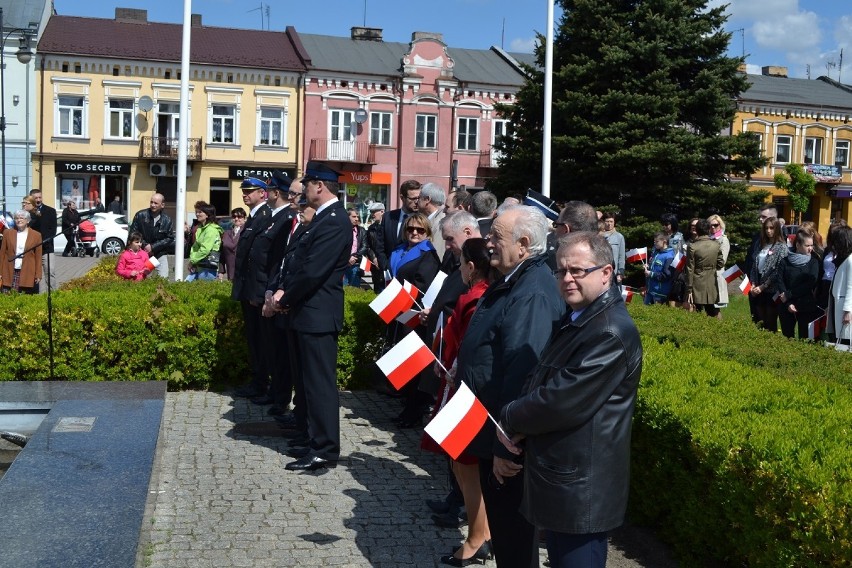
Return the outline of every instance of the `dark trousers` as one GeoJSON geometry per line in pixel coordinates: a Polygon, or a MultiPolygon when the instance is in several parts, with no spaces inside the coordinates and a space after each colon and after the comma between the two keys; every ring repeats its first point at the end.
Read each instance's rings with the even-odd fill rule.
{"type": "Polygon", "coordinates": [[[269,375],[266,362],[266,356],[263,350],[264,342],[262,330],[264,325],[261,313],[261,306],[254,306],[244,299],[241,303],[244,320],[245,332],[249,354],[249,368],[251,379],[250,384],[257,389],[264,391],[268,388],[269,380],[269,375]]]}
{"type": "Polygon", "coordinates": [[[538,568],[538,541],[536,528],[525,519],[519,511],[523,490],[523,470],[514,477],[504,479],[504,485],[499,485],[493,475],[493,460],[480,458],[479,463],[480,480],[497,568],[538,568]]]}
{"type": "Polygon", "coordinates": [[[303,388],[311,453],[320,458],[336,461],[340,456],[339,397],[336,380],[337,344],[338,333],[304,333],[296,331],[295,335],[300,376],[300,384],[303,388]]]}
{"type": "Polygon", "coordinates": [[[290,403],[292,399],[293,382],[290,370],[289,353],[286,331],[275,324],[274,318],[262,318],[262,328],[267,366],[271,379],[269,395],[276,405],[286,408],[290,403]]]}
{"type": "Polygon", "coordinates": [[[546,537],[548,555],[551,567],[556,568],[605,568],[607,556],[607,532],[588,534],[573,534],[561,533],[547,530],[546,537]]]}
{"type": "Polygon", "coordinates": [[[779,306],[775,302],[772,297],[775,293],[774,291],[761,292],[755,299],[755,307],[758,318],[758,322],[762,324],[763,329],[772,332],[777,332],[778,326],[778,312],[779,306]]]}
{"type": "Polygon", "coordinates": [[[293,402],[293,412],[296,422],[296,426],[299,431],[304,432],[306,436],[308,431],[306,403],[302,378],[300,358],[298,350],[297,332],[287,329],[286,334],[289,356],[289,361],[290,371],[294,389],[293,402]]]}
{"type": "Polygon", "coordinates": [[[817,310],[811,311],[799,311],[795,314],[789,312],[786,306],[783,305],[778,307],[778,312],[782,334],[786,337],[791,338],[795,338],[795,329],[798,323],[798,329],[799,339],[808,339],[808,324],[818,318],[821,312],[817,310]]]}

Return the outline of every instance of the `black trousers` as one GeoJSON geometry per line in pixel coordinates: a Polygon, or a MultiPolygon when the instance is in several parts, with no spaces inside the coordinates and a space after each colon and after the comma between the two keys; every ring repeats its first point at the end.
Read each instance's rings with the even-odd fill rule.
{"type": "Polygon", "coordinates": [[[289,355],[290,351],[286,331],[274,323],[274,318],[262,318],[262,329],[267,367],[271,378],[269,393],[275,404],[285,408],[289,405],[292,399],[293,384],[290,366],[289,355]]]}
{"type": "Polygon", "coordinates": [[[479,459],[480,480],[497,568],[538,568],[538,541],[536,528],[525,519],[519,511],[523,492],[523,470],[513,477],[504,479],[504,485],[499,485],[493,475],[493,459],[479,459]]]}
{"type": "Polygon", "coordinates": [[[302,380],[301,365],[298,349],[297,333],[288,329],[286,335],[289,355],[289,367],[294,389],[293,402],[294,407],[293,412],[296,422],[296,427],[307,436],[308,431],[306,402],[302,380]]]}
{"type": "Polygon", "coordinates": [[[819,310],[807,311],[799,311],[794,314],[789,312],[786,305],[778,306],[778,312],[782,334],[786,337],[791,338],[795,338],[795,329],[798,323],[798,329],[799,339],[808,339],[808,324],[818,318],[821,312],[819,310]]]}
{"type": "Polygon", "coordinates": [[[244,299],[241,303],[244,319],[245,333],[248,346],[249,356],[250,385],[264,392],[269,386],[269,375],[266,362],[266,356],[263,348],[265,344],[263,337],[263,319],[261,313],[261,306],[254,306],[244,299]]]}
{"type": "Polygon", "coordinates": [[[338,333],[304,333],[295,331],[296,353],[300,377],[298,385],[303,388],[311,453],[320,458],[336,461],[340,456],[339,396],[336,380],[337,344],[338,333]]]}

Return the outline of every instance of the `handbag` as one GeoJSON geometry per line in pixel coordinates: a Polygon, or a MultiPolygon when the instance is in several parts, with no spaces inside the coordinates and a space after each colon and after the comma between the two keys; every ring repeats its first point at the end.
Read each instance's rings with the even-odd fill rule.
{"type": "Polygon", "coordinates": [[[220,251],[211,251],[205,258],[198,263],[198,268],[205,269],[214,269],[218,270],[219,265],[220,261],[220,251]]]}
{"type": "Polygon", "coordinates": [[[852,325],[848,324],[843,324],[835,342],[834,347],[835,350],[841,352],[852,352],[852,325]],[[842,342],[844,335],[844,330],[848,330],[848,337],[849,343],[845,344],[842,342]]]}

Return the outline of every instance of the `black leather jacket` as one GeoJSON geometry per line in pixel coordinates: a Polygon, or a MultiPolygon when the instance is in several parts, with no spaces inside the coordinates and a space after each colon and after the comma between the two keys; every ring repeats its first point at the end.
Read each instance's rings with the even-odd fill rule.
{"type": "Polygon", "coordinates": [[[151,255],[155,257],[170,254],[174,254],[175,240],[175,234],[172,221],[164,212],[160,211],[160,218],[159,223],[155,228],[150,209],[145,209],[136,213],[127,233],[139,232],[143,238],[143,246],[150,244],[152,249],[151,255]]]}
{"type": "Polygon", "coordinates": [[[631,424],[642,365],[642,348],[638,331],[627,311],[618,289],[611,287],[587,307],[575,322],[568,315],[545,349],[537,366],[525,384],[522,397],[506,405],[501,412],[501,422],[509,434],[520,433],[525,434],[524,493],[521,511],[530,522],[540,528],[574,534],[587,534],[611,530],[623,524],[629,491],[631,424]]]}

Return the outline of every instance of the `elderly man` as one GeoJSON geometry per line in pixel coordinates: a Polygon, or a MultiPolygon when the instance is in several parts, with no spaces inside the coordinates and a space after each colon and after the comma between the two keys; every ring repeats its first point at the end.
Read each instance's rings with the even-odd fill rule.
{"type": "Polygon", "coordinates": [[[477,218],[480,225],[480,233],[484,236],[489,233],[494,219],[494,215],[498,205],[496,196],[492,193],[488,191],[480,191],[471,195],[469,212],[477,218]]]}
{"type": "MultiPolygon", "coordinates": [[[[487,290],[471,320],[459,350],[457,379],[467,384],[492,415],[496,417],[505,405],[519,397],[526,377],[535,366],[555,326],[564,315],[565,307],[554,284],[551,270],[547,267],[545,251],[549,222],[538,209],[528,206],[520,206],[506,211],[494,220],[488,242],[492,249],[491,264],[503,276],[487,290]]],[[[517,568],[537,565],[537,543],[535,527],[520,515],[519,508],[523,491],[522,467],[497,439],[493,425],[487,423],[468,448],[469,453],[478,456],[482,490],[498,566],[517,568]]]]}
{"type": "Polygon", "coordinates": [[[592,206],[584,202],[575,200],[568,202],[560,212],[553,226],[554,230],[548,238],[548,264],[552,270],[556,270],[556,254],[559,239],[571,232],[586,231],[597,231],[598,216],[596,212],[592,206]]]}
{"type": "Polygon", "coordinates": [[[524,491],[521,512],[535,527],[545,530],[551,566],[562,568],[604,568],[606,564],[607,532],[623,524],[628,499],[631,425],[642,364],[642,349],[639,334],[616,287],[611,285],[614,276],[612,248],[602,236],[589,232],[572,233],[563,238],[558,253],[557,286],[570,311],[550,341],[524,388],[523,395],[503,408],[500,417],[501,426],[512,441],[500,435],[505,448],[516,455],[524,454],[524,491]]]}
{"type": "Polygon", "coordinates": [[[143,238],[142,244],[145,251],[152,257],[156,257],[160,263],[156,270],[162,278],[169,278],[169,270],[168,255],[174,254],[175,238],[175,233],[172,220],[164,211],[165,205],[165,197],[159,193],[153,193],[150,199],[148,209],[143,209],[136,213],[128,230],[128,234],[139,232],[143,238]]]}
{"type": "Polygon", "coordinates": [[[440,229],[440,222],[445,216],[444,206],[446,201],[445,192],[438,184],[432,183],[425,183],[421,188],[418,210],[427,216],[430,226],[432,234],[432,242],[439,256],[443,257],[444,243],[440,229]]]}

